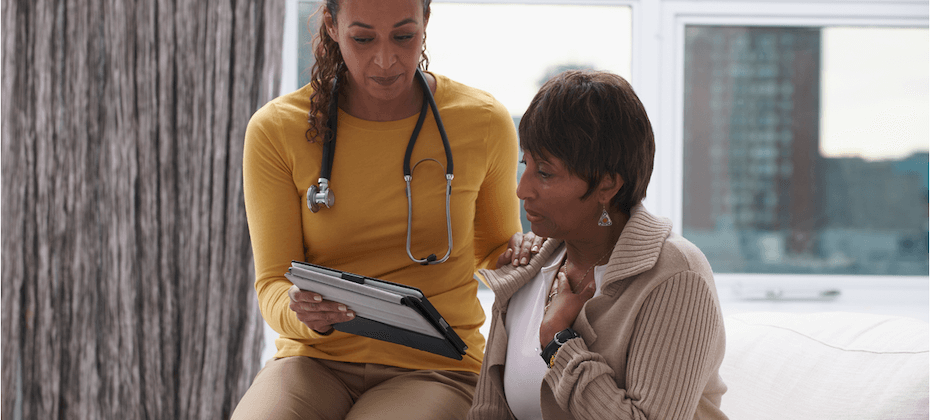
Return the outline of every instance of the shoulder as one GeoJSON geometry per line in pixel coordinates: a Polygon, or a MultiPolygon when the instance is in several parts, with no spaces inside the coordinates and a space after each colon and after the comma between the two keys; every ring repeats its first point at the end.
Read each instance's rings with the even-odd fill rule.
{"type": "Polygon", "coordinates": [[[254,112],[249,121],[249,125],[266,126],[270,124],[284,124],[295,121],[306,125],[310,102],[309,99],[312,90],[309,85],[305,86],[292,92],[281,95],[269,101],[254,112]]]}
{"type": "Polygon", "coordinates": [[[486,112],[493,115],[510,117],[506,107],[491,94],[480,89],[461,83],[441,74],[431,73],[437,79],[437,85],[436,100],[443,108],[471,112],[486,112]]]}
{"type": "Polygon", "coordinates": [[[307,146],[306,132],[309,127],[307,120],[309,108],[309,98],[311,90],[308,85],[295,91],[276,97],[256,110],[250,118],[246,129],[243,148],[243,157],[245,165],[254,164],[271,159],[282,162],[288,162],[292,160],[294,155],[307,146]]]}
{"type": "Polygon", "coordinates": [[[704,255],[698,247],[672,230],[672,222],[666,218],[650,214],[641,204],[633,208],[630,219],[623,231],[608,265],[608,283],[621,282],[632,277],[632,285],[648,290],[669,279],[684,273],[693,273],[711,283],[713,275],[710,265],[704,255]]]}
{"type": "Polygon", "coordinates": [[[672,231],[664,243],[657,262],[656,266],[670,272],[689,271],[697,273],[703,277],[712,278],[712,269],[706,257],[700,249],[687,239],[672,231]]]}

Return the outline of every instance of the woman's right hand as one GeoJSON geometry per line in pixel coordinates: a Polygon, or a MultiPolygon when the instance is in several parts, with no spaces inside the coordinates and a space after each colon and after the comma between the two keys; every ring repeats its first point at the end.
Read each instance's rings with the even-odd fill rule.
{"type": "Polygon", "coordinates": [[[297,319],[299,320],[309,328],[321,334],[330,334],[333,330],[333,324],[352,320],[355,316],[354,312],[347,309],[345,305],[340,303],[324,300],[321,295],[310,291],[305,291],[300,289],[295,285],[288,290],[288,294],[290,298],[290,303],[289,308],[296,313],[297,319]]]}
{"type": "Polygon", "coordinates": [[[509,243],[508,249],[498,258],[496,269],[511,263],[514,267],[527,264],[534,254],[536,254],[541,248],[546,239],[545,237],[539,237],[531,231],[527,233],[518,232],[513,235],[509,243]]]}

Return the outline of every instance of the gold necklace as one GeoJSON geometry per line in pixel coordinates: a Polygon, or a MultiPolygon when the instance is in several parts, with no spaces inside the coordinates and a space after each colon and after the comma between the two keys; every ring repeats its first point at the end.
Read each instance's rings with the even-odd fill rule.
{"type": "MultiPolygon", "coordinates": [[[[558,294],[557,281],[558,271],[556,277],[553,281],[550,292],[547,298],[547,302],[544,310],[547,310],[551,302],[558,294]]],[[[594,263],[587,270],[577,285],[580,286],[584,281],[593,268],[612,252],[612,247],[594,263]]],[[[565,273],[567,278],[567,269],[568,257],[566,251],[566,257],[559,270],[560,271],[565,273]]],[[[574,289],[569,278],[569,287],[574,289]]],[[[573,289],[571,293],[576,293],[573,289]]]]}

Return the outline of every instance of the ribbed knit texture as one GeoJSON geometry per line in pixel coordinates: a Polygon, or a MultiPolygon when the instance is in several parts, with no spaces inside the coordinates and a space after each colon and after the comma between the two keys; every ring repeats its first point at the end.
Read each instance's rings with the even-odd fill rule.
{"type": "MultiPolygon", "coordinates": [[[[722,318],[710,268],[700,251],[681,237],[672,233],[670,221],[650,215],[642,206],[636,206],[608,262],[601,296],[588,302],[573,326],[582,337],[568,341],[559,351],[540,389],[544,419],[727,419],[719,409],[720,398],[726,388],[717,373],[723,358],[725,342],[722,318]]],[[[493,272],[481,271],[496,294],[488,346],[482,371],[469,419],[513,418],[507,406],[502,385],[502,368],[508,338],[503,323],[510,296],[533,277],[547,258],[560,244],[550,239],[527,267],[515,268],[509,267],[493,272]]]]}

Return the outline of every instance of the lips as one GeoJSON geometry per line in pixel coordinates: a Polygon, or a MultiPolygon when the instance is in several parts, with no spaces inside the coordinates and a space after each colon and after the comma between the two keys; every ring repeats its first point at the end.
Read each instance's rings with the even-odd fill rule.
{"type": "Polygon", "coordinates": [[[386,77],[371,76],[370,78],[376,83],[383,86],[388,86],[392,84],[398,80],[402,75],[394,75],[396,76],[386,77]]]}
{"type": "Polygon", "coordinates": [[[536,222],[542,220],[544,217],[528,209],[524,208],[526,212],[527,216],[527,220],[531,222],[536,222]]]}

